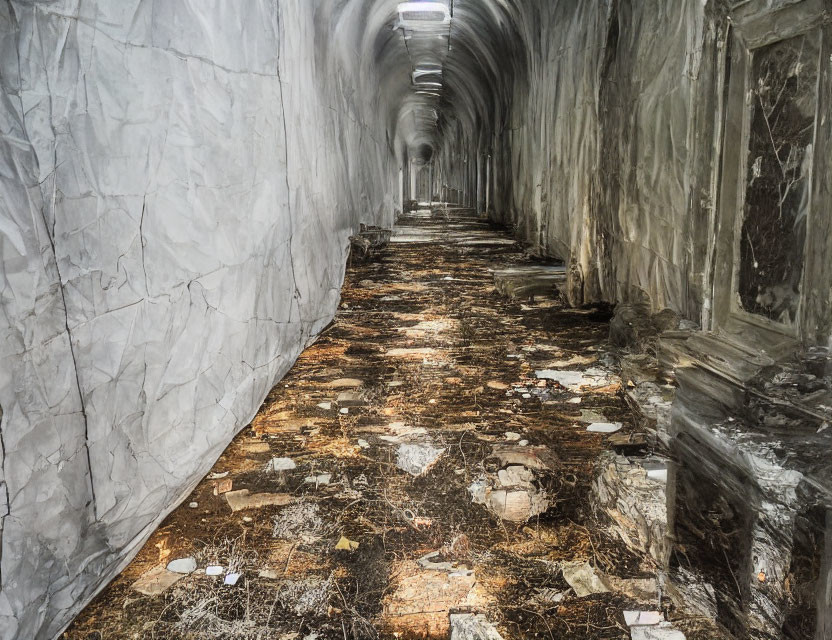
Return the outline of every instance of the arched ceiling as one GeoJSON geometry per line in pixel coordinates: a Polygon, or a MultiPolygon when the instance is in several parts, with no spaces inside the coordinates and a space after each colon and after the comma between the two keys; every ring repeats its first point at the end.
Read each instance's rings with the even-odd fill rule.
{"type": "Polygon", "coordinates": [[[406,150],[409,158],[427,160],[442,143],[442,123],[458,121],[466,136],[475,141],[491,134],[507,111],[517,81],[525,77],[525,42],[518,22],[519,10],[515,0],[441,0],[437,2],[386,0],[342,0],[327,7],[331,31],[321,45],[351,47],[353,56],[358,52],[363,64],[369,62],[375,69],[378,85],[361,87],[365,91],[378,91],[387,107],[388,130],[398,151],[406,150]]]}

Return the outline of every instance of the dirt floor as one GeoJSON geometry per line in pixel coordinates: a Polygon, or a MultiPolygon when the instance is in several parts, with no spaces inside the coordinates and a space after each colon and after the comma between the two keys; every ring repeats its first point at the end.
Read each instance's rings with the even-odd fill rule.
{"type": "Polygon", "coordinates": [[[448,637],[451,613],[480,613],[506,638],[630,638],[623,610],[657,608],[656,596],[634,587],[655,581],[655,571],[592,518],[589,496],[595,462],[607,446],[606,435],[589,433],[581,411],[591,410],[611,422],[632,423],[607,351],[609,313],[595,309],[572,310],[553,299],[509,300],[496,293],[490,268],[531,262],[509,237],[463,211],[438,216],[422,210],[402,218],[392,243],[376,260],[350,265],[337,318],[269,395],[255,420],[232,443],[188,499],[169,516],[123,573],[89,605],[63,636],[66,640],[151,639],[283,639],[448,637]],[[535,377],[536,369],[584,371],[592,366],[609,374],[582,388],[535,377]],[[580,598],[565,576],[583,564],[607,578],[604,589],[580,598]],[[165,565],[181,558],[194,558],[196,570],[187,575],[166,573],[165,565]],[[143,575],[156,595],[143,595],[134,585],[143,575]],[[163,591],[161,580],[176,581],[163,591]]]}

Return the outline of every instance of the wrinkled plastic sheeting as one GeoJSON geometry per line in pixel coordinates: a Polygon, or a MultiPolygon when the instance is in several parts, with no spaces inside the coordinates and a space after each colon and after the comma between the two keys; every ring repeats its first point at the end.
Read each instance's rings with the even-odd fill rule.
{"type": "MultiPolygon", "coordinates": [[[[362,222],[390,227],[399,174],[388,144],[372,67],[349,46],[333,47],[328,56],[320,55],[321,32],[333,27],[313,5],[299,0],[195,3],[158,0],[0,3],[0,295],[0,403],[3,413],[0,429],[0,639],[54,637],[107,580],[123,566],[167,512],[192,489],[236,432],[249,422],[273,383],[286,372],[309,337],[326,325],[337,305],[350,233],[362,222]]],[[[356,36],[346,28],[338,37],[356,36]]]]}
{"type": "Polygon", "coordinates": [[[695,251],[705,251],[707,238],[698,246],[695,226],[707,222],[714,106],[707,101],[718,28],[706,15],[713,9],[701,0],[668,3],[656,0],[635,3],[559,1],[531,4],[520,14],[520,27],[528,46],[528,91],[517,92],[507,124],[498,132],[492,152],[495,179],[493,214],[505,222],[515,224],[521,237],[543,254],[559,257],[567,263],[568,297],[575,304],[603,300],[611,302],[647,298],[655,309],[671,308],[695,318],[703,298],[701,274],[692,266],[704,261],[695,251]]]}

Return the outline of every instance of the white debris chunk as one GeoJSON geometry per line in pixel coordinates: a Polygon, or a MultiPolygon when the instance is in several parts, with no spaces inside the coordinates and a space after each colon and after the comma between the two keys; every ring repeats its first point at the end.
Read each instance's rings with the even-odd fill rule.
{"type": "Polygon", "coordinates": [[[266,471],[277,472],[281,472],[296,469],[296,464],[292,459],[283,457],[273,457],[266,467],[266,471]]]}
{"type": "Polygon", "coordinates": [[[503,640],[501,635],[494,626],[483,614],[450,614],[451,633],[450,640],[503,640]]]}
{"type": "Polygon", "coordinates": [[[588,432],[608,434],[618,432],[623,426],[623,424],[618,422],[614,423],[599,423],[591,423],[586,429],[588,432]]]}
{"type": "Polygon", "coordinates": [[[427,473],[445,451],[444,449],[438,449],[429,444],[423,443],[401,444],[397,453],[397,467],[402,470],[416,477],[427,473]]]}
{"type": "Polygon", "coordinates": [[[635,626],[631,628],[631,640],[686,640],[686,636],[680,631],[674,628],[668,623],[663,623],[657,626],[635,626]]]}
{"type": "Polygon", "coordinates": [[[570,563],[565,563],[562,567],[562,573],[565,580],[573,589],[578,597],[584,597],[592,594],[599,593],[609,592],[610,590],[592,566],[587,562],[574,562],[570,563]]]}
{"type": "Polygon", "coordinates": [[[174,560],[168,563],[167,570],[179,574],[189,574],[194,572],[197,567],[197,563],[193,557],[187,557],[174,560]]]}
{"type": "Polygon", "coordinates": [[[625,622],[628,627],[639,626],[655,626],[664,621],[664,617],[660,612],[654,611],[624,611],[625,622]]]}

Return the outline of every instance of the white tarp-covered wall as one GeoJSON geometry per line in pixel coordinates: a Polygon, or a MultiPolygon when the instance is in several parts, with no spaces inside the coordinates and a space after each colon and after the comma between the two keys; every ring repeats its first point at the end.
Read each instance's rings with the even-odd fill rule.
{"type": "Polygon", "coordinates": [[[0,1],[0,550],[0,639],[51,638],[115,574],[163,517],[198,481],[237,431],[250,421],[272,384],[285,373],[309,338],[328,323],[339,300],[349,236],[361,222],[389,226],[398,203],[398,162],[392,152],[373,58],[360,47],[367,19],[361,2],[104,0],[10,1],[0,1]]]}

